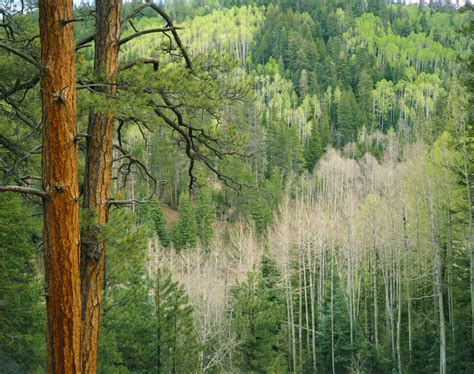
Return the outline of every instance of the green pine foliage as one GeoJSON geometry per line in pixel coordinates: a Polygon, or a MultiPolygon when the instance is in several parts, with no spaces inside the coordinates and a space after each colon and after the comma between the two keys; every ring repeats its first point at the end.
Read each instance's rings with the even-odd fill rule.
{"type": "Polygon", "coordinates": [[[42,297],[44,290],[41,280],[39,270],[40,261],[34,240],[38,240],[40,229],[32,215],[36,211],[27,206],[20,197],[14,194],[0,194],[0,338],[0,372],[10,373],[21,372],[34,372],[44,367],[44,360],[45,344],[44,340],[45,318],[45,309],[42,297]]]}
{"type": "MultiPolygon", "coordinates": [[[[440,368],[440,316],[437,296],[443,296],[448,373],[473,373],[469,255],[472,248],[472,87],[472,5],[459,12],[446,2],[432,1],[409,6],[382,0],[273,0],[175,0],[160,3],[178,22],[178,31],[195,67],[187,70],[167,36],[151,32],[121,46],[121,62],[130,62],[142,56],[160,58],[159,66],[140,63],[120,72],[115,100],[87,90],[78,90],[78,130],[86,133],[88,111],[110,108],[120,122],[120,142],[159,182],[153,192],[143,167],[135,161],[127,173],[127,158],[114,160],[114,180],[111,187],[114,200],[141,199],[153,195],[160,204],[111,207],[108,225],[96,225],[93,214],[84,213],[81,218],[83,242],[93,233],[107,242],[107,255],[99,361],[99,373],[286,373],[328,373],[335,372],[398,373],[396,338],[399,326],[402,372],[438,372],[440,368]],[[150,109],[150,99],[174,121],[174,108],[182,112],[181,130],[195,128],[190,150],[177,129],[172,129],[150,109]],[[196,156],[193,171],[200,191],[191,198],[188,193],[190,166],[188,150],[196,156]],[[249,221],[252,233],[235,243],[233,228],[249,221]],[[155,269],[157,261],[177,263],[189,261],[174,273],[155,269]],[[436,249],[440,251],[441,293],[434,290],[436,249]],[[260,264],[247,274],[248,265],[264,246],[268,248],[260,264]],[[225,286],[214,291],[207,279],[224,280],[225,286]],[[166,219],[175,224],[169,232],[161,204],[171,207],[166,219]],[[166,91],[175,105],[171,109],[160,96],[166,91]],[[188,293],[177,281],[185,276],[188,293]],[[204,166],[221,170],[221,178],[204,166]],[[199,280],[193,278],[196,264],[199,269],[199,280]],[[236,246],[253,252],[236,253],[236,246]],[[202,286],[213,290],[209,298],[202,286]],[[155,246],[156,235],[162,246],[155,246]]],[[[36,248],[41,248],[37,205],[9,194],[0,194],[0,372],[42,372],[44,365],[44,306],[41,264],[36,248]]],[[[41,175],[38,128],[41,116],[37,86],[0,100],[0,184],[36,184],[24,176],[41,175]]],[[[0,96],[37,75],[33,67],[19,62],[17,55],[0,48],[0,96]]],[[[38,48],[36,12],[14,15],[12,46],[36,57],[38,48]]],[[[123,35],[164,26],[150,9],[142,10],[124,29],[123,35]]],[[[81,48],[77,53],[78,82],[92,82],[94,48],[81,48]]],[[[74,11],[85,21],[74,24],[78,40],[91,35],[95,27],[85,6],[74,11]]],[[[132,13],[139,3],[123,3],[125,16],[132,13]]],[[[0,26],[0,40],[8,41],[9,28],[0,26]]],[[[80,152],[79,165],[82,173],[84,159],[80,152]]]]}

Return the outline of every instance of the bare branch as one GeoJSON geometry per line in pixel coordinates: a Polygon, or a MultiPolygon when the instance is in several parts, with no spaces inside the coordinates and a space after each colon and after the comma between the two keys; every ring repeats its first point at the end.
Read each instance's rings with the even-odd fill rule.
{"type": "Polygon", "coordinates": [[[118,41],[118,45],[120,46],[134,39],[143,35],[154,33],[164,33],[170,31],[174,31],[177,29],[182,29],[182,27],[178,27],[170,26],[169,27],[161,28],[150,29],[141,31],[124,38],[124,39],[118,41]]]}
{"type": "MultiPolygon", "coordinates": [[[[160,204],[157,202],[152,201],[154,200],[145,200],[132,199],[128,200],[109,200],[108,203],[110,205],[118,206],[125,205],[144,204],[160,204]]],[[[167,181],[158,181],[164,184],[165,183],[167,183],[167,181]]]]}
{"type": "Polygon", "coordinates": [[[18,186],[0,186],[0,192],[13,192],[18,193],[31,194],[42,198],[43,199],[49,199],[49,196],[45,191],[36,189],[34,188],[18,186]]]}
{"type": "Polygon", "coordinates": [[[89,43],[95,40],[95,35],[89,35],[89,36],[83,39],[77,43],[75,48],[76,50],[76,51],[82,48],[84,48],[90,46],[90,44],[89,43]]]}
{"type": "MultiPolygon", "coordinates": [[[[191,60],[175,28],[171,30],[173,37],[185,60],[188,68],[192,70],[192,65],[191,60]]],[[[157,5],[151,1],[147,0],[146,3],[151,8],[157,12],[166,22],[169,27],[173,28],[173,22],[170,16],[162,9],[157,5]]]]}
{"type": "MultiPolygon", "coordinates": [[[[125,149],[121,146],[117,144],[113,144],[113,148],[116,149],[121,152],[124,157],[120,159],[126,158],[129,160],[128,167],[129,172],[131,167],[134,163],[135,164],[139,165],[141,171],[145,173],[147,177],[153,181],[154,186],[152,190],[152,196],[155,192],[158,184],[159,183],[153,176],[142,162],[132,155],[125,149]]],[[[122,166],[119,170],[119,171],[122,169],[123,165],[122,166]]]]}
{"type": "Polygon", "coordinates": [[[142,64],[153,64],[153,67],[154,71],[157,71],[159,67],[160,62],[159,59],[155,58],[146,57],[142,57],[135,60],[129,61],[125,63],[120,67],[119,71],[123,71],[131,68],[137,65],[142,64]]]}

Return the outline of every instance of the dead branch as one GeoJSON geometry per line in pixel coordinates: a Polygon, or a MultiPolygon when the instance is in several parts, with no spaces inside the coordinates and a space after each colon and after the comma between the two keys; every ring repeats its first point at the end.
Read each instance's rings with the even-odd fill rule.
{"type": "Polygon", "coordinates": [[[29,194],[37,196],[42,198],[43,199],[49,199],[49,196],[45,191],[33,188],[27,187],[17,186],[13,186],[9,185],[11,186],[0,186],[0,192],[13,192],[18,193],[29,194]]]}
{"type": "Polygon", "coordinates": [[[182,27],[179,27],[170,26],[163,28],[159,28],[144,30],[133,34],[118,41],[118,45],[121,46],[134,39],[141,36],[153,33],[164,33],[170,31],[174,31],[178,29],[182,29],[182,27]]]}
{"type": "Polygon", "coordinates": [[[144,57],[135,60],[129,61],[123,64],[119,69],[119,71],[123,71],[131,68],[137,65],[142,64],[152,64],[153,66],[153,70],[156,71],[160,68],[159,67],[160,62],[158,58],[144,57]]]}

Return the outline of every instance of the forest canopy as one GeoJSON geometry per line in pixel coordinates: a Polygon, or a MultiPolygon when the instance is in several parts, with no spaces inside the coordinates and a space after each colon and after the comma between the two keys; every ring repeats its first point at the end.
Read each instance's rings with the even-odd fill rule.
{"type": "Polygon", "coordinates": [[[474,371],[473,123],[473,6],[436,0],[409,5],[381,0],[173,0],[163,2],[107,0],[84,2],[41,0],[37,3],[0,1],[0,373],[77,372],[96,373],[470,373],[474,371]]]}

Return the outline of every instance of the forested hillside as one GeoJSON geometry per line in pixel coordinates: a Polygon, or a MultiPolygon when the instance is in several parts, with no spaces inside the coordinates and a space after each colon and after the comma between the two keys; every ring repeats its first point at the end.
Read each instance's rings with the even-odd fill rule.
{"type": "Polygon", "coordinates": [[[38,11],[36,3],[0,2],[0,356],[0,373],[82,372],[89,373],[474,373],[473,120],[473,12],[470,3],[461,8],[444,1],[406,5],[378,0],[177,0],[161,3],[107,0],[73,6],[71,0],[43,0],[38,11]],[[65,7],[56,31],[48,34],[55,16],[65,7]]]}

